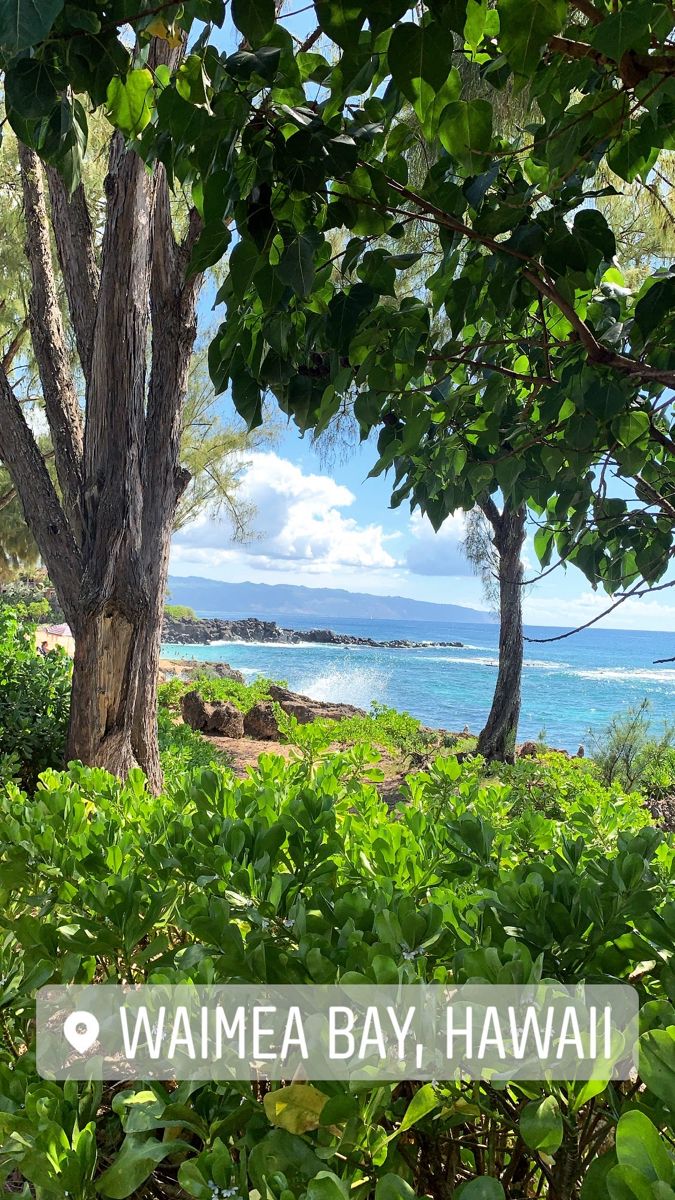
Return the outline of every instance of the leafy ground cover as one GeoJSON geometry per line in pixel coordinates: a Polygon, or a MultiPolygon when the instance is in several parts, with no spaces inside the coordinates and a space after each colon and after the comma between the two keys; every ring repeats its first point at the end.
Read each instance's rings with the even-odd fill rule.
{"type": "MultiPolygon", "coordinates": [[[[29,1200],[121,1200],[125,1197],[266,1200],[529,1200],[671,1200],[675,1193],[675,971],[675,837],[655,829],[641,795],[603,777],[604,764],[547,753],[487,772],[480,758],[458,759],[449,745],[407,776],[403,801],[392,811],[377,792],[383,773],[379,746],[387,739],[411,760],[423,731],[413,719],[381,710],[340,724],[324,722],[303,726],[284,718],[292,760],[266,753],[244,779],[236,777],[211,742],[174,720],[180,693],[173,683],[163,689],[162,750],[167,783],[164,796],[150,796],[140,772],[121,783],[98,769],[47,770],[21,787],[15,762],[0,782],[0,1184],[29,1200]],[[544,978],[633,983],[641,998],[641,1076],[627,1083],[467,1084],[215,1083],[58,1084],[39,1079],[34,1065],[34,995],[44,983],[129,982],[486,982],[531,982],[544,978]]],[[[21,621],[4,614],[2,679],[39,691],[45,713],[68,665],[57,655],[41,660],[21,621]]],[[[210,679],[211,695],[248,705],[264,693],[264,681],[249,687],[210,679]]],[[[56,725],[43,754],[61,755],[63,728],[56,725]]]]}
{"type": "Polygon", "coordinates": [[[377,796],[377,756],[362,743],[338,754],[302,753],[291,764],[268,755],[244,781],[222,768],[193,772],[153,799],[139,773],[123,785],[99,770],[46,771],[32,798],[10,782],[0,796],[0,857],[2,1009],[6,1036],[0,1064],[0,1178],[44,1200],[91,1197],[256,1195],[272,1200],[410,1199],[413,1195],[483,1200],[507,1197],[669,1197],[673,1180],[672,1141],[675,1130],[675,978],[673,970],[675,840],[654,829],[638,796],[602,787],[589,764],[572,764],[556,755],[540,764],[522,763],[504,779],[484,778],[479,762],[442,758],[409,779],[409,802],[392,814],[377,796]],[[43,1082],[35,1073],[32,1020],[34,989],[48,981],[283,982],[534,981],[542,977],[634,981],[642,1000],[641,1078],[630,1083],[376,1085],[325,1083],[260,1086],[230,1083],[105,1085],[43,1082]],[[542,771],[557,794],[560,816],[547,816],[536,799],[542,771]]]}

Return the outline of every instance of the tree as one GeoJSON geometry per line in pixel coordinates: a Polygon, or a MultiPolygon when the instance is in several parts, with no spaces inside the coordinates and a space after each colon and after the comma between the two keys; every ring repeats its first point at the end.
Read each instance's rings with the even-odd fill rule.
{"type": "Polygon", "coordinates": [[[467,531],[463,548],[483,584],[484,593],[498,615],[500,624],[498,675],[487,721],[479,736],[477,750],[488,760],[513,761],[520,713],[523,658],[523,567],[521,556],[525,536],[527,511],[525,504],[512,509],[506,504],[501,511],[491,496],[484,496],[467,516],[467,531]]]}
{"type": "MultiPolygon", "coordinates": [[[[26,92],[23,113],[12,106],[17,94],[6,76],[6,100],[20,136],[19,157],[26,226],[26,251],[31,273],[30,333],[54,455],[56,487],[4,366],[0,371],[0,450],[76,641],[68,755],[124,774],[138,762],[156,788],[161,783],[156,730],[156,682],[170,535],[178,503],[190,480],[180,461],[183,404],[196,329],[196,305],[203,264],[189,262],[202,222],[193,208],[181,243],[173,233],[167,171],[159,164],[151,175],[118,131],[112,136],[105,185],[106,203],[100,248],[84,187],[74,176],[73,158],[82,151],[84,114],[78,100],[63,97],[64,127],[71,120],[70,174],[42,168],[27,130],[48,141],[26,92]],[[78,379],[70,355],[51,242],[53,234],[86,400],[83,411],[78,401],[78,379]],[[149,379],[146,364],[148,338],[151,343],[149,379]]],[[[180,53],[165,42],[154,42],[148,60],[153,71],[175,67],[180,53]]]]}
{"type": "MultiPolygon", "coordinates": [[[[657,267],[633,293],[615,265],[616,237],[602,208],[608,170],[630,184],[658,189],[672,133],[675,68],[671,10],[659,0],[574,0],[497,0],[496,7],[467,0],[427,0],[410,17],[406,0],[381,0],[353,5],[317,0],[318,26],[298,45],[273,4],[242,0],[233,9],[241,46],[228,56],[210,42],[210,27],[192,31],[195,19],[223,24],[221,0],[189,0],[183,7],[143,5],[132,21],[139,43],[132,54],[120,33],[130,14],[122,1],[104,5],[91,30],[59,0],[38,14],[33,6],[18,24],[10,19],[17,0],[1,0],[7,116],[25,145],[57,165],[76,193],[79,148],[87,117],[71,89],[106,107],[117,129],[104,252],[125,222],[136,238],[122,247],[118,282],[139,283],[153,245],[155,289],[165,282],[166,237],[147,234],[168,211],[168,185],[190,188],[204,225],[192,262],[199,267],[220,260],[237,232],[220,296],[226,315],[208,356],[216,388],[231,386],[235,405],[253,428],[263,421],[263,398],[270,390],[302,429],[321,430],[349,399],[364,435],[378,430],[378,471],[394,471],[393,503],[409,500],[439,526],[447,514],[487,493],[515,509],[526,503],[540,522],[535,544],[544,566],[556,554],[621,599],[659,581],[673,554],[675,460],[670,392],[675,380],[675,275],[657,267]],[[397,294],[396,278],[412,264],[396,243],[409,222],[424,221],[433,247],[420,263],[430,300],[397,294]],[[406,163],[412,105],[426,140],[443,146],[420,187],[411,186],[406,163]],[[495,135],[494,110],[503,90],[528,88],[528,123],[512,137],[495,135]],[[459,54],[495,89],[494,101],[471,93],[455,63],[459,54]],[[443,309],[451,335],[441,339],[429,316],[443,309]],[[150,181],[120,135],[153,167],[150,181]],[[183,60],[174,45],[198,33],[183,60]]],[[[107,604],[119,625],[116,647],[143,640],[136,614],[145,610],[134,539],[144,524],[142,498],[158,494],[150,477],[138,488],[138,463],[159,462],[155,437],[147,452],[136,432],[143,407],[135,371],[118,384],[126,402],[107,406],[100,370],[108,343],[102,340],[92,361],[86,423],[122,450],[122,463],[104,453],[96,465],[115,472],[101,484],[85,452],[84,488],[63,468],[61,511],[46,493],[31,523],[39,543],[58,542],[63,594],[80,568],[75,530],[83,530],[88,596],[84,638],[108,653],[101,620],[107,604]],[[109,595],[104,582],[131,579],[129,596],[109,595]]],[[[127,310],[118,285],[96,322],[96,334],[119,321],[133,332],[134,362],[139,363],[143,310],[127,310]]],[[[9,465],[29,459],[10,401],[2,400],[2,436],[9,465]]],[[[74,429],[57,430],[57,469],[73,457],[74,429]]],[[[175,497],[157,508],[160,526],[175,497]]],[[[116,671],[134,659],[115,653],[116,671]]],[[[126,757],[134,749],[121,722],[126,757]]],[[[93,750],[106,736],[99,723],[93,750]]]]}

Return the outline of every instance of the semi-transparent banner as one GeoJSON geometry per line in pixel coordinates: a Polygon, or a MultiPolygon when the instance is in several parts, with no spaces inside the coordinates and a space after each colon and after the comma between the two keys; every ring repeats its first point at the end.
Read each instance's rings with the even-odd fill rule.
{"type": "Polygon", "coordinates": [[[630,986],[570,985],[551,982],[525,986],[462,985],[348,986],[263,985],[177,986],[151,985],[128,987],[102,985],[46,987],[37,996],[37,1066],[42,1077],[53,1079],[293,1080],[446,1080],[464,1078],[503,1080],[630,1078],[637,1068],[638,995],[630,986]]]}

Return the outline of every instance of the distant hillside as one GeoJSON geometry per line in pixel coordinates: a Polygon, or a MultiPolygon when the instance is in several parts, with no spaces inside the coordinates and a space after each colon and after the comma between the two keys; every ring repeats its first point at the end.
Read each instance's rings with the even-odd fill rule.
{"type": "Polygon", "coordinates": [[[222,617],[249,616],[320,619],[324,627],[333,619],[359,619],[422,620],[440,622],[492,622],[491,613],[457,605],[432,603],[396,596],[380,596],[364,593],[353,593],[342,589],[314,588],[282,584],[272,585],[253,583],[229,583],[197,577],[171,577],[169,581],[170,603],[190,606],[201,616],[218,616],[222,617]]]}

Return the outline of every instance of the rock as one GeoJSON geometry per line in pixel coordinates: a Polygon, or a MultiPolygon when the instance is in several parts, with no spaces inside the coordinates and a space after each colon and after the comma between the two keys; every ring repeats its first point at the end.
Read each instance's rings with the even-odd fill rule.
{"type": "Polygon", "coordinates": [[[258,701],[244,717],[243,724],[244,734],[248,737],[261,740],[276,740],[280,735],[272,701],[258,701]]]}
{"type": "Polygon", "coordinates": [[[181,700],[181,710],[184,722],[197,731],[232,738],[241,738],[244,732],[244,716],[235,705],[228,703],[210,703],[204,700],[196,690],[185,694],[181,700]]]}
{"type": "Polygon", "coordinates": [[[181,711],[184,722],[189,725],[192,729],[199,731],[204,731],[208,722],[208,717],[206,709],[206,704],[200,695],[197,691],[191,691],[184,694],[181,699],[181,711]]]}
{"type": "Polygon", "coordinates": [[[537,756],[538,750],[536,743],[532,741],[526,741],[521,746],[518,753],[518,757],[522,758],[527,757],[533,757],[537,756]]]}
{"type": "Polygon", "coordinates": [[[585,754],[585,750],[583,745],[579,745],[576,755],[577,758],[584,758],[585,754]]]}
{"type": "Polygon", "coordinates": [[[226,702],[220,702],[209,706],[211,710],[206,732],[218,734],[226,738],[238,739],[244,736],[244,715],[234,704],[226,702]]]}
{"type": "Polygon", "coordinates": [[[365,715],[362,709],[346,704],[318,701],[303,695],[294,693],[285,688],[272,684],[269,688],[269,694],[272,699],[277,702],[285,713],[296,718],[301,725],[320,719],[340,720],[348,717],[365,715]]]}
{"type": "Polygon", "coordinates": [[[672,833],[675,832],[675,794],[658,797],[649,797],[645,799],[645,804],[652,816],[654,824],[666,832],[672,833]]]}
{"type": "Polygon", "coordinates": [[[163,626],[163,640],[170,643],[207,645],[216,642],[252,642],[286,644],[299,644],[304,642],[353,647],[404,649],[428,647],[451,648],[461,648],[463,644],[459,641],[437,642],[417,642],[400,639],[378,641],[372,638],[336,633],[330,630],[316,629],[301,631],[279,626],[273,621],[267,621],[252,617],[243,619],[191,618],[176,619],[165,615],[163,626]]]}

